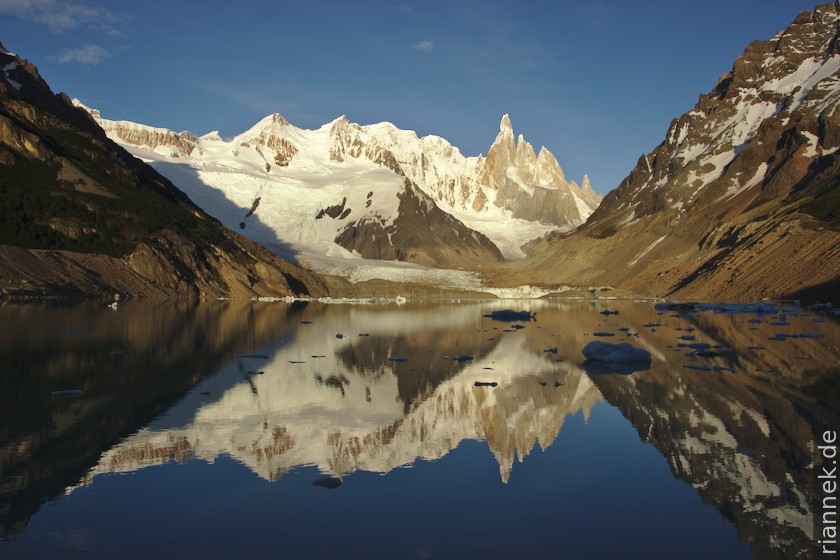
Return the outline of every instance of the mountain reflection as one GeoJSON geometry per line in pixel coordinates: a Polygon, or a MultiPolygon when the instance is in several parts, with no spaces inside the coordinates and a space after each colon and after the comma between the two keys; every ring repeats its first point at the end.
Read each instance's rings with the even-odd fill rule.
{"type": "Polygon", "coordinates": [[[340,308],[347,313],[326,312],[298,329],[294,345],[260,349],[260,354],[242,356],[199,387],[165,415],[105,454],[91,476],[103,472],[123,472],[193,455],[209,461],[224,454],[235,458],[262,477],[273,481],[295,466],[315,465],[325,474],[341,477],[358,470],[385,473],[420,459],[433,460],[442,457],[465,439],[486,440],[499,462],[502,480],[507,481],[516,458],[523,459],[537,443],[546,448],[556,437],[567,415],[583,411],[586,416],[601,395],[579,367],[530,350],[525,337],[484,328],[480,306],[464,305],[408,315],[398,308],[340,308]],[[496,381],[497,387],[476,387],[475,381],[496,381]],[[446,358],[468,352],[473,359],[461,361],[446,358]],[[405,361],[389,361],[396,356],[405,361]]]}
{"type": "MultiPolygon", "coordinates": [[[[617,408],[643,439],[663,454],[674,476],[696,489],[704,503],[713,505],[758,558],[797,557],[809,551],[813,528],[813,433],[838,424],[836,365],[840,356],[840,332],[837,321],[794,308],[670,308],[630,302],[527,302],[520,305],[537,313],[538,320],[514,326],[483,317],[491,310],[504,308],[498,301],[455,304],[289,306],[265,303],[136,314],[125,308],[127,329],[114,329],[115,314],[82,321],[88,334],[73,341],[73,351],[60,352],[43,342],[34,356],[22,357],[4,345],[6,358],[37,363],[36,385],[4,388],[49,394],[46,380],[77,367],[73,386],[94,389],[104,383],[82,372],[94,359],[99,375],[117,375],[106,366],[119,348],[120,372],[134,372],[111,392],[93,390],[71,404],[48,402],[22,419],[4,410],[3,495],[10,530],[38,508],[31,497],[20,514],[26,487],[43,497],[38,480],[70,487],[94,483],[99,474],[132,471],[169,462],[230,456],[270,482],[301,466],[317,466],[332,489],[356,471],[383,473],[447,455],[465,440],[484,441],[494,455],[503,484],[516,476],[515,463],[555,443],[569,414],[588,417],[599,400],[617,408]],[[652,353],[650,368],[627,375],[585,373],[580,349],[594,339],[629,342],[652,353]],[[83,432],[91,442],[82,459],[62,463],[44,441],[79,447],[83,432]],[[164,372],[152,389],[137,381],[154,369],[164,372]],[[95,438],[86,414],[103,426],[109,417],[114,425],[95,438]],[[58,426],[77,424],[73,436],[58,426]],[[50,466],[64,473],[45,475],[50,466]]],[[[72,321],[56,328],[69,333],[72,321]]]]}

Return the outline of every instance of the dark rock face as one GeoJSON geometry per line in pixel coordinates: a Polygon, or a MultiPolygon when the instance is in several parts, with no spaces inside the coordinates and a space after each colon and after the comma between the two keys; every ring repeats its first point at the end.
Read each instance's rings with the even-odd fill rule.
{"type": "Polygon", "coordinates": [[[336,219],[343,215],[345,211],[346,201],[346,196],[340,205],[334,205],[323,209],[316,214],[316,219],[322,219],[325,215],[330,217],[336,219]]]}
{"type": "Polygon", "coordinates": [[[66,95],[54,95],[32,65],[0,47],[0,193],[5,219],[0,231],[0,294],[25,297],[62,296],[112,296],[117,291],[125,297],[206,297],[271,295],[280,296],[301,293],[325,293],[323,283],[315,276],[271,254],[258,245],[226,229],[194,205],[186,195],[151,168],[111,141],[87,112],[74,106],[66,95]]]}
{"type": "Polygon", "coordinates": [[[501,252],[486,237],[469,229],[457,220],[439,209],[429,197],[406,179],[404,191],[400,196],[398,217],[390,223],[382,218],[368,216],[349,225],[334,241],[348,250],[358,252],[363,258],[404,261],[436,266],[453,267],[496,263],[502,260],[501,252]]]}

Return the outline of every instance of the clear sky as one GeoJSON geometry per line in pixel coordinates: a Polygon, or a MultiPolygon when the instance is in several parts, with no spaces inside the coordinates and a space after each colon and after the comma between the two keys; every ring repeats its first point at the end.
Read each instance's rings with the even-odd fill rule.
{"type": "Polygon", "coordinates": [[[618,185],[640,157],[661,142],[672,119],[693,108],[699,94],[710,91],[752,40],[769,38],[789,24],[800,11],[812,9],[819,2],[798,0],[546,0],[538,1],[416,0],[371,1],[201,0],[0,0],[0,43],[34,63],[52,87],[101,110],[103,116],[201,134],[218,129],[224,138],[243,132],[265,115],[278,111],[299,128],[317,128],[343,114],[360,125],[389,121],[401,128],[442,136],[469,156],[485,153],[496,136],[502,114],[509,113],[514,129],[538,149],[543,145],[553,152],[569,178],[579,182],[586,173],[597,191],[605,193],[618,185]]]}

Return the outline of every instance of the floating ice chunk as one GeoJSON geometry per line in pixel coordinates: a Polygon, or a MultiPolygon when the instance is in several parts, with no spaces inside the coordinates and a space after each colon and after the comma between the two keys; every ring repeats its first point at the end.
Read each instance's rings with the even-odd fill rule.
{"type": "Polygon", "coordinates": [[[637,348],[628,343],[618,343],[614,344],[598,341],[592,341],[585,346],[582,351],[583,355],[589,360],[605,362],[624,363],[651,363],[651,354],[647,351],[643,349],[637,348]]]}
{"type": "Polygon", "coordinates": [[[494,320],[504,322],[529,321],[533,320],[536,321],[536,312],[532,313],[528,311],[517,311],[506,309],[508,310],[497,310],[483,316],[488,317],[494,320]]]}

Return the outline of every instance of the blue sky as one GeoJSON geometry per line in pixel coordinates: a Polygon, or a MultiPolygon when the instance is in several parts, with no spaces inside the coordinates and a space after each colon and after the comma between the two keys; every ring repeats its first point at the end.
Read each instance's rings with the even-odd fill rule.
{"type": "Polygon", "coordinates": [[[296,1],[144,0],[140,2],[83,0],[0,0],[0,43],[34,63],[52,87],[101,110],[103,116],[201,134],[217,129],[226,138],[245,130],[266,115],[277,111],[298,127],[315,128],[343,114],[360,125],[389,121],[402,128],[442,136],[469,156],[486,152],[496,135],[502,114],[509,113],[515,130],[538,149],[543,145],[554,153],[569,178],[579,182],[586,173],[597,191],[605,193],[618,185],[640,157],[661,142],[672,119],[691,109],[700,93],[708,92],[753,39],[768,39],[789,24],[799,11],[812,9],[818,2],[795,0],[685,0],[475,1],[296,1]]]}

